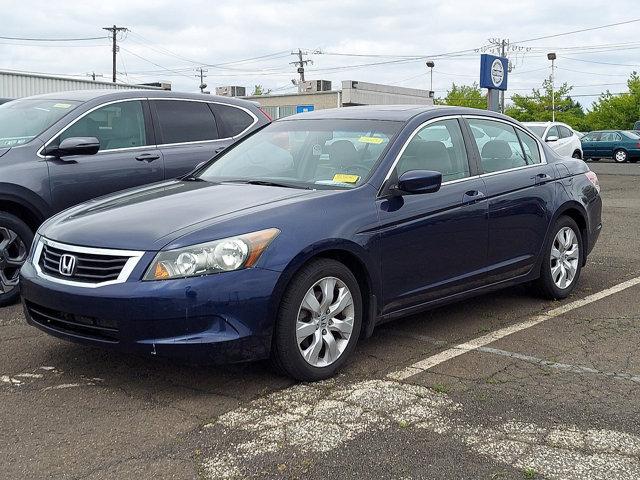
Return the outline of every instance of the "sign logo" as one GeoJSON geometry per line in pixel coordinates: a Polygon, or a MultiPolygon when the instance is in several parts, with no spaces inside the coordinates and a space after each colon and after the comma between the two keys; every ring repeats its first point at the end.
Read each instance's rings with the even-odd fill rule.
{"type": "Polygon", "coordinates": [[[71,277],[75,272],[77,260],[75,256],[68,254],[63,254],[60,259],[59,264],[59,273],[65,276],[71,277]]]}
{"type": "Polygon", "coordinates": [[[491,69],[491,80],[493,84],[496,88],[501,86],[504,78],[504,70],[502,61],[497,58],[492,62],[491,69]]]}

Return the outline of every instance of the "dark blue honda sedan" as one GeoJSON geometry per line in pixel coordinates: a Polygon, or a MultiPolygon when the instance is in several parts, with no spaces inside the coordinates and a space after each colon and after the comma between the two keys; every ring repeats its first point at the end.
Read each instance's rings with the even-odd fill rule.
{"type": "Polygon", "coordinates": [[[597,177],[582,160],[558,157],[529,131],[505,115],[455,107],[389,106],[344,108],[307,113],[280,120],[256,132],[188,176],[87,202],[57,215],[41,226],[20,277],[27,322],[55,336],[78,342],[151,355],[174,356],[196,361],[233,362],[271,357],[279,369],[300,380],[316,380],[330,376],[347,361],[360,337],[369,336],[378,324],[425,309],[519,283],[530,282],[548,298],[565,298],[574,288],[601,229],[601,202],[597,177]]]}

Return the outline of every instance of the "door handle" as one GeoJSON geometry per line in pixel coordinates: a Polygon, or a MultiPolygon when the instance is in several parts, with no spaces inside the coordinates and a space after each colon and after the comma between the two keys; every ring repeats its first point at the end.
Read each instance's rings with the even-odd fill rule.
{"type": "Polygon", "coordinates": [[[534,178],[537,185],[543,184],[548,182],[552,180],[554,178],[549,175],[545,173],[538,173],[534,178]]]}
{"type": "Polygon", "coordinates": [[[151,153],[144,153],[134,158],[138,161],[142,161],[151,162],[160,158],[160,155],[151,153]]]}
{"type": "Polygon", "coordinates": [[[475,190],[466,191],[463,195],[462,203],[465,205],[472,204],[480,201],[485,198],[485,194],[483,192],[475,190]]]}

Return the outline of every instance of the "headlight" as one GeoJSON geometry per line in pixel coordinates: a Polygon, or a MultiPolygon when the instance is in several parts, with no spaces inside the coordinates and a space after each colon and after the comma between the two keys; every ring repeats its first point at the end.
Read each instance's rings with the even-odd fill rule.
{"type": "Polygon", "coordinates": [[[280,232],[276,227],[269,229],[174,250],[164,251],[159,252],[144,276],[143,280],[162,280],[205,275],[248,268],[254,266],[264,251],[280,232]]]}

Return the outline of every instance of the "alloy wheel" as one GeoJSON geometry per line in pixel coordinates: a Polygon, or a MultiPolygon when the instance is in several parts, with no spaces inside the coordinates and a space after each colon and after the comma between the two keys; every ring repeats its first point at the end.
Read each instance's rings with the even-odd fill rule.
{"type": "Polygon", "coordinates": [[[563,227],[558,232],[555,237],[552,245],[550,257],[551,277],[556,286],[561,289],[566,289],[571,285],[575,278],[578,268],[579,256],[579,247],[577,235],[571,227],[563,227]]]}
{"type": "Polygon", "coordinates": [[[354,325],[355,309],[352,295],[346,284],[338,278],[332,277],[326,277],[317,281],[306,293],[299,308],[296,324],[296,341],[299,351],[306,362],[315,367],[325,367],[335,362],[342,354],[349,343],[354,325]]]}
{"type": "Polygon", "coordinates": [[[622,150],[619,150],[615,152],[615,156],[614,158],[616,162],[621,163],[625,162],[627,158],[627,154],[626,152],[622,150]]]}
{"type": "Polygon", "coordinates": [[[8,293],[17,287],[20,268],[27,258],[27,250],[24,242],[17,233],[10,229],[5,227],[0,227],[0,294],[4,294],[8,293]]]}

